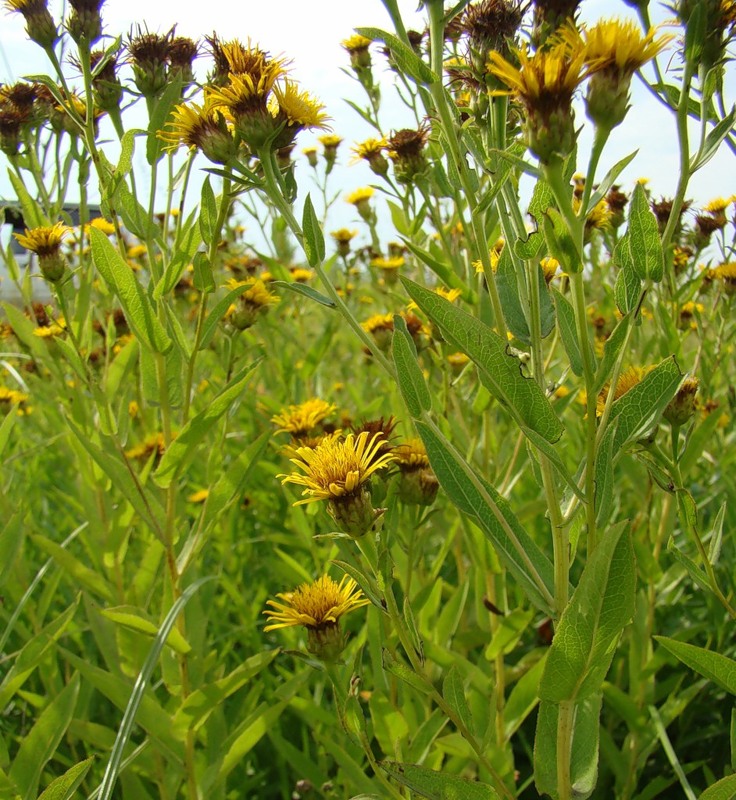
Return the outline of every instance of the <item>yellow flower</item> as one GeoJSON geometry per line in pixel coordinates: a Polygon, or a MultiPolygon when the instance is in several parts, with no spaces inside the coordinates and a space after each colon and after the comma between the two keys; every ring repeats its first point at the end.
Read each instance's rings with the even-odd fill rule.
{"type": "Polygon", "coordinates": [[[383,270],[391,271],[400,269],[405,263],[404,257],[388,258],[379,257],[371,260],[370,265],[383,270]]]}
{"type": "Polygon", "coordinates": [[[30,398],[27,394],[4,387],[0,387],[0,407],[5,406],[24,403],[30,398]]]}
{"type": "Polygon", "coordinates": [[[125,453],[125,457],[140,460],[146,460],[155,452],[157,457],[163,455],[165,448],[164,437],[162,433],[158,433],[147,437],[143,442],[128,449],[125,453]]]}
{"type": "Polygon", "coordinates": [[[318,141],[322,144],[324,148],[329,149],[335,149],[342,143],[343,139],[339,136],[335,134],[326,134],[318,137],[318,141]]]}
{"type": "MultiPolygon", "coordinates": [[[[623,371],[619,376],[614,391],[614,401],[618,400],[629,391],[639,384],[649,371],[651,371],[652,367],[639,367],[633,366],[623,371]]],[[[596,403],[596,416],[602,416],[606,403],[610,387],[610,383],[606,383],[599,394],[596,403]]]]}
{"type": "Polygon", "coordinates": [[[551,282],[560,266],[559,262],[555,259],[551,257],[546,257],[539,262],[542,269],[545,280],[548,284],[551,282]]]}
{"type": "Polygon", "coordinates": [[[416,438],[412,438],[397,446],[394,451],[398,466],[402,469],[416,469],[429,466],[429,459],[427,455],[426,449],[421,439],[416,438]]]}
{"type": "Polygon", "coordinates": [[[704,206],[703,210],[711,214],[719,214],[727,209],[727,207],[736,200],[736,195],[733,195],[728,198],[716,198],[712,200],[704,206]]]}
{"type": "Polygon", "coordinates": [[[62,335],[65,331],[67,326],[64,318],[60,316],[57,320],[49,322],[50,324],[34,328],[33,335],[42,338],[50,338],[62,335]]]}
{"type": "Polygon", "coordinates": [[[295,473],[279,476],[283,478],[282,483],[293,483],[304,487],[302,494],[307,497],[296,502],[295,506],[323,500],[340,501],[348,496],[357,494],[375,472],[386,467],[395,458],[390,452],[375,459],[375,454],[382,443],[382,435],[376,434],[368,441],[368,431],[356,436],[352,433],[343,438],[338,435],[327,436],[313,449],[305,447],[296,448],[297,457],[290,460],[305,474],[295,473]]]}
{"type": "Polygon", "coordinates": [[[364,187],[356,190],[345,197],[347,202],[356,206],[372,198],[374,194],[374,189],[371,187],[364,187]]]}
{"type": "Polygon", "coordinates": [[[237,40],[221,43],[220,47],[222,56],[227,65],[227,72],[237,75],[248,75],[257,83],[265,76],[264,86],[273,85],[274,81],[287,74],[286,66],[288,62],[283,58],[271,58],[268,54],[252,44],[249,39],[247,47],[237,40]]]}
{"type": "Polygon", "coordinates": [[[453,302],[460,297],[462,293],[460,289],[456,288],[451,289],[447,289],[440,286],[435,289],[435,293],[449,302],[453,302]]]}
{"type": "Polygon", "coordinates": [[[30,229],[26,229],[25,234],[13,234],[19,243],[25,248],[41,257],[50,256],[58,254],[64,236],[72,230],[61,222],[58,222],[52,226],[43,226],[30,229]]]}
{"type": "Polygon", "coordinates": [[[267,610],[263,613],[269,617],[269,624],[264,628],[265,632],[282,628],[301,625],[314,628],[337,624],[340,618],[352,610],[367,605],[369,601],[357,587],[357,582],[345,575],[338,585],[331,577],[324,575],[312,584],[303,584],[292,592],[276,594],[282,603],[272,600],[266,602],[276,610],[267,610]]]}
{"type": "Polygon", "coordinates": [[[643,37],[639,25],[631,21],[615,18],[600,21],[590,28],[583,27],[581,34],[571,21],[562,29],[561,36],[576,53],[582,45],[585,51],[585,61],[595,71],[614,68],[621,73],[631,75],[663,50],[674,37],[671,33],[654,40],[658,30],[652,27],[643,37]]]}
{"type": "Polygon", "coordinates": [[[330,234],[335,240],[338,244],[343,243],[348,243],[359,234],[357,231],[344,228],[342,228],[335,231],[330,234]]]}
{"type": "Polygon", "coordinates": [[[303,626],[307,629],[308,640],[307,649],[312,654],[329,661],[336,659],[345,647],[346,640],[339,627],[340,618],[354,610],[369,604],[354,579],[344,575],[339,584],[326,574],[313,583],[305,583],[292,592],[280,593],[275,596],[282,602],[274,600],[266,601],[272,608],[263,612],[269,619],[269,624],[264,627],[265,632],[288,627],[303,626]]]}
{"type": "Polygon", "coordinates": [[[270,106],[272,112],[277,121],[285,123],[285,131],[280,134],[277,141],[279,147],[283,147],[291,143],[298,132],[304,129],[326,129],[329,118],[324,111],[324,106],[307,91],[301,91],[296,83],[287,80],[280,84],[274,85],[270,106]]]}
{"type": "Polygon", "coordinates": [[[103,217],[97,217],[90,222],[88,228],[95,228],[101,231],[108,236],[115,234],[115,226],[103,217]]]}
{"type": "Polygon", "coordinates": [[[213,163],[226,164],[237,152],[238,147],[233,136],[233,125],[227,121],[223,107],[214,100],[212,95],[208,95],[201,106],[195,103],[177,105],[171,113],[167,126],[156,135],[166,143],[166,150],[175,150],[183,144],[192,149],[199,149],[213,163]]]}
{"type": "Polygon", "coordinates": [[[191,503],[198,504],[202,503],[208,498],[209,494],[209,489],[203,489],[193,493],[187,497],[187,501],[191,503]]]}
{"type": "Polygon", "coordinates": [[[147,249],[146,245],[142,244],[137,244],[129,247],[126,254],[129,259],[137,259],[142,257],[147,253],[147,249]]]}
{"type": "Polygon", "coordinates": [[[373,41],[359,34],[355,34],[341,42],[341,46],[350,53],[358,52],[367,50],[373,41]]]}
{"type": "Polygon", "coordinates": [[[303,437],[337,409],[336,405],[317,398],[313,398],[299,405],[290,405],[270,420],[278,426],[278,430],[291,433],[294,438],[303,437]]]}
{"type": "Polygon", "coordinates": [[[489,54],[488,71],[502,82],[524,105],[527,113],[524,124],[528,147],[545,163],[556,156],[565,156],[572,151],[576,138],[572,108],[572,97],[579,84],[588,76],[589,70],[585,64],[585,51],[570,52],[566,45],[562,44],[543,50],[538,50],[531,57],[526,46],[516,51],[520,64],[518,68],[508,61],[498,51],[489,54]]]}
{"type": "Polygon", "coordinates": [[[370,161],[377,156],[381,156],[382,152],[386,146],[386,139],[369,138],[362,142],[354,145],[351,149],[354,154],[353,163],[363,160],[370,161]]]}
{"type": "Polygon", "coordinates": [[[447,355],[447,360],[453,369],[458,370],[458,371],[465,367],[470,361],[469,357],[464,352],[455,352],[447,355]]]}
{"type": "Polygon", "coordinates": [[[265,314],[271,305],[279,302],[279,296],[269,291],[263,280],[253,279],[246,281],[239,281],[231,278],[225,285],[230,289],[246,286],[245,291],[238,297],[237,306],[231,306],[227,313],[228,319],[235,328],[242,331],[252,326],[256,321],[259,315],[265,314]]]}
{"type": "Polygon", "coordinates": [[[310,281],[314,276],[314,272],[310,269],[294,267],[290,271],[291,276],[294,281],[300,283],[304,283],[310,281]]]}

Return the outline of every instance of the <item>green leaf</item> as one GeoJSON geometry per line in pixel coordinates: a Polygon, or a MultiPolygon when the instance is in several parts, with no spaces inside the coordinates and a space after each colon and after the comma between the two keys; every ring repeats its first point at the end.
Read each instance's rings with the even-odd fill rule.
{"type": "Polygon", "coordinates": [[[24,735],[18,752],[9,771],[9,777],[17,786],[24,800],[37,800],[40,777],[46,764],[53,756],[72,719],[76,705],[80,686],[79,676],[75,675],[67,685],[44,709],[29,732],[24,735]]]}
{"type": "Polygon", "coordinates": [[[203,725],[214,711],[229,697],[235,693],[270,664],[276,658],[280,651],[276,649],[262,652],[250,657],[224,677],[193,692],[181,703],[174,716],[173,724],[176,731],[183,736],[189,730],[197,731],[203,725]]]}
{"type": "Polygon", "coordinates": [[[554,579],[552,564],[525,530],[513,513],[509,504],[492,487],[476,476],[472,468],[433,424],[417,420],[414,424],[426,447],[431,464],[441,485],[458,509],[472,517],[493,545],[501,561],[513,575],[534,605],[547,613],[551,613],[554,579]]]}
{"type": "Polygon", "coordinates": [[[729,775],[711,786],[700,795],[699,800],[733,800],[736,796],[736,775],[729,775]]]}
{"type": "Polygon", "coordinates": [[[163,621],[134,685],[133,690],[127,702],[114,745],[99,790],[98,800],[110,800],[113,794],[115,784],[122,765],[123,756],[131,735],[139,710],[145,697],[151,677],[160,657],[162,650],[177,619],[193,596],[206,583],[214,579],[213,575],[199,579],[187,587],[172,605],[163,621]]]}
{"type": "Polygon", "coordinates": [[[551,254],[560,264],[564,272],[569,274],[582,272],[583,266],[576,244],[569,231],[566,223],[559,212],[555,208],[549,207],[542,218],[542,225],[548,248],[551,254]]]}
{"type": "Polygon", "coordinates": [[[208,175],[202,185],[199,219],[199,228],[202,239],[206,246],[211,246],[219,232],[216,229],[218,214],[217,201],[208,175]]]}
{"type": "Polygon", "coordinates": [[[148,129],[148,137],[146,145],[146,156],[148,164],[152,166],[160,160],[164,152],[165,143],[158,137],[158,133],[165,128],[169,116],[178,102],[182,101],[182,78],[178,76],[170,77],[162,94],[156,98],[150,118],[148,129]]]}
{"type": "Polygon", "coordinates": [[[431,396],[417,359],[415,347],[407,328],[405,320],[400,315],[394,315],[394,332],[392,338],[392,354],[397,373],[397,378],[403,398],[412,417],[419,418],[423,412],[431,411],[432,403],[431,396]]]}
{"type": "Polygon", "coordinates": [[[711,160],[726,137],[732,132],[736,118],[736,106],[732,106],[731,111],[722,119],[717,124],[708,134],[701,150],[691,159],[690,170],[693,173],[701,168],[711,160]]]}
{"type": "Polygon", "coordinates": [[[450,288],[456,288],[461,290],[464,299],[469,300],[471,296],[471,292],[459,277],[455,273],[448,263],[442,261],[431,253],[419,247],[407,238],[403,238],[403,242],[415,256],[433,272],[450,288]]]}
{"type": "Polygon", "coordinates": [[[137,340],[133,338],[125,345],[116,356],[108,368],[105,377],[104,387],[107,398],[110,402],[118,397],[121,384],[133,367],[138,356],[139,350],[139,345],[137,340]]]}
{"type": "Polygon", "coordinates": [[[540,699],[551,702],[573,702],[599,693],[621,633],[633,616],[635,600],[636,572],[633,548],[626,521],[610,528],[604,535],[586,564],[577,587],[559,622],[548,656],[540,684],[540,699]]]}
{"type": "Polygon", "coordinates": [[[44,628],[27,641],[16,658],[12,666],[5,674],[0,687],[0,707],[4,708],[9,701],[46,656],[49,650],[66,630],[76,611],[79,603],[79,596],[75,601],[44,628]]]}
{"type": "MultiPolygon", "coordinates": [[[[155,287],[152,294],[154,300],[159,300],[175,288],[185,271],[195,259],[199,259],[199,273],[195,270],[195,276],[202,286],[202,276],[203,266],[200,262],[206,258],[206,254],[197,252],[202,242],[202,235],[195,219],[191,217],[180,231],[173,249],[174,255],[166,266],[165,272],[155,287]]],[[[210,291],[214,287],[211,276],[206,291],[210,291]]],[[[206,266],[210,266],[207,261],[206,266]]]]}
{"type": "Polygon", "coordinates": [[[613,451],[617,459],[621,454],[626,444],[648,432],[677,392],[683,376],[674,357],[670,357],[653,369],[635,386],[613,403],[610,419],[618,422],[613,443],[613,451]]]}
{"type": "Polygon", "coordinates": [[[226,313],[232,303],[249,288],[247,284],[237,287],[231,290],[220,300],[215,305],[209,313],[203,325],[201,339],[199,349],[202,350],[208,346],[217,329],[219,323],[226,313]]]}
{"type": "MultiPolygon", "coordinates": [[[[571,747],[570,780],[576,800],[586,800],[594,790],[597,780],[599,737],[599,721],[602,699],[602,694],[598,693],[587,697],[576,705],[573,713],[574,723],[571,747]]],[[[559,713],[558,704],[542,701],[540,705],[538,714],[534,748],[534,776],[536,788],[540,795],[547,794],[554,800],[558,800],[557,785],[557,732],[559,713]]]]}
{"type": "Polygon", "coordinates": [[[481,322],[438,295],[407,279],[401,278],[410,296],[441,330],[446,339],[469,356],[478,367],[482,383],[509,409],[519,425],[524,425],[536,431],[551,443],[556,442],[565,430],[539,385],[522,374],[520,361],[507,353],[507,343],[497,334],[481,322]]]}
{"type": "Polygon", "coordinates": [[[24,227],[30,229],[38,227],[49,226],[50,222],[43,212],[39,204],[31,196],[26,188],[22,178],[12,170],[8,168],[8,176],[16,196],[20,202],[24,227]]]}
{"type": "Polygon", "coordinates": [[[514,336],[526,344],[530,344],[530,334],[527,319],[521,302],[516,271],[508,248],[503,248],[499,260],[495,277],[495,283],[501,303],[504,318],[509,329],[514,336]]]}
{"type": "Polygon", "coordinates": [[[323,232],[312,203],[310,195],[308,194],[304,203],[302,226],[304,238],[303,243],[305,253],[308,262],[310,266],[315,267],[322,263],[325,257],[325,245],[323,232]]]}
{"type": "Polygon", "coordinates": [[[131,471],[129,467],[118,454],[112,455],[114,451],[111,442],[109,452],[104,451],[90,440],[71,420],[67,418],[67,424],[79,442],[108,477],[111,481],[116,490],[120,491],[156,536],[162,538],[162,528],[160,522],[166,516],[160,503],[137,479],[131,471]]]}
{"type": "Polygon", "coordinates": [[[524,260],[535,260],[541,257],[545,249],[545,238],[540,232],[530,232],[525,239],[517,238],[513,244],[513,251],[518,258],[524,260]]]}
{"type": "Polygon", "coordinates": [[[387,45],[400,72],[408,75],[420,84],[430,84],[437,83],[440,79],[411,47],[394,35],[377,28],[367,27],[355,28],[358,34],[374,41],[382,41],[387,45]]]}
{"type": "Polygon", "coordinates": [[[687,666],[704,677],[714,682],[732,695],[736,695],[736,661],[718,653],[669,638],[655,635],[655,640],[687,666]]]}
{"type": "Polygon", "coordinates": [[[135,138],[139,136],[145,136],[148,132],[138,129],[128,129],[123,135],[121,142],[121,151],[117,166],[115,167],[114,174],[124,177],[131,171],[132,167],[135,144],[135,138]]]}
{"type": "MultiPolygon", "coordinates": [[[[25,510],[18,510],[6,519],[0,532],[0,588],[5,584],[5,580],[12,570],[23,540],[25,517],[25,510]]],[[[10,416],[17,416],[11,412],[10,416]]]]}
{"type": "Polygon", "coordinates": [[[332,309],[336,308],[336,304],[328,297],[310,286],[297,282],[293,282],[277,280],[269,282],[269,287],[284,289],[301,296],[307,298],[324,306],[332,309]]]}
{"type": "Polygon", "coordinates": [[[159,232],[158,227],[154,219],[150,217],[147,211],[131,192],[125,181],[120,181],[114,190],[113,199],[126,229],[138,238],[144,241],[155,239],[159,232]]]}
{"type": "Polygon", "coordinates": [[[56,543],[40,535],[32,535],[32,540],[40,549],[55,560],[71,580],[74,585],[84,588],[108,602],[114,602],[114,591],[100,572],[94,570],[84,564],[67,550],[56,543]]]}
{"type": "Polygon", "coordinates": [[[515,684],[505,704],[504,711],[504,729],[506,739],[510,739],[532,712],[539,701],[538,689],[546,658],[546,651],[541,659],[534,664],[515,684]]]}
{"type": "MultiPolygon", "coordinates": [[[[143,684],[145,692],[137,707],[136,721],[153,740],[175,763],[180,761],[181,744],[174,734],[171,715],[156,700],[149,686],[143,684]]],[[[69,651],[61,649],[63,656],[81,675],[87,684],[98,691],[120,710],[125,711],[129,704],[134,687],[131,681],[106,671],[69,651]]]]}
{"type": "Polygon", "coordinates": [[[76,792],[84,779],[94,760],[93,756],[73,766],[62,775],[53,780],[39,796],[37,800],[73,800],[76,792]]]}
{"type": "Polygon", "coordinates": [[[96,266],[108,285],[120,299],[127,321],[138,339],[144,343],[152,351],[164,354],[171,348],[172,342],[157,317],[147,293],[138,282],[133,271],[102,231],[93,227],[90,231],[92,255],[96,266]]]}
{"type": "Polygon", "coordinates": [[[574,310],[570,302],[558,291],[554,288],[553,293],[557,322],[562,342],[568,357],[573,374],[581,377],[583,373],[583,363],[578,341],[574,310]]]}
{"type": "Polygon", "coordinates": [[[430,769],[422,766],[389,761],[383,761],[378,764],[390,777],[413,792],[429,800],[499,800],[499,794],[489,785],[430,769]]]}
{"type": "Polygon", "coordinates": [[[164,453],[154,476],[156,483],[163,488],[168,488],[172,482],[191,462],[196,454],[196,448],[218,421],[241,396],[258,363],[249,366],[226,387],[208,406],[189,421],[172,441],[164,453]]]}
{"type": "Polygon", "coordinates": [[[629,250],[633,267],[636,274],[641,280],[661,281],[664,273],[664,255],[656,218],[649,205],[643,186],[637,182],[631,201],[627,231],[629,250]]]}
{"type": "Polygon", "coordinates": [[[551,463],[573,493],[577,495],[580,500],[585,501],[584,492],[581,491],[573,477],[568,471],[560,455],[555,446],[551,444],[537,433],[522,425],[521,430],[527,438],[551,463]]]}
{"type": "MultiPolygon", "coordinates": [[[[159,633],[159,626],[139,609],[126,605],[102,609],[100,614],[116,624],[128,629],[154,638],[159,633]]],[[[183,655],[191,651],[191,646],[184,638],[178,629],[172,629],[165,643],[176,652],[183,655]]]]}
{"type": "Polygon", "coordinates": [[[611,334],[605,342],[604,346],[603,357],[597,371],[594,384],[594,393],[597,394],[601,391],[605,383],[609,380],[623,344],[626,339],[629,327],[632,323],[632,317],[628,312],[619,322],[611,334]]]}
{"type": "Polygon", "coordinates": [[[472,718],[465,694],[464,684],[457,668],[454,664],[444,677],[442,688],[442,694],[445,700],[462,722],[468,731],[474,732],[474,727],[472,718]]]}
{"type": "Polygon", "coordinates": [[[618,177],[625,168],[635,157],[638,153],[638,149],[616,163],[608,172],[600,183],[596,187],[591,195],[586,213],[586,215],[606,196],[618,177]]]}

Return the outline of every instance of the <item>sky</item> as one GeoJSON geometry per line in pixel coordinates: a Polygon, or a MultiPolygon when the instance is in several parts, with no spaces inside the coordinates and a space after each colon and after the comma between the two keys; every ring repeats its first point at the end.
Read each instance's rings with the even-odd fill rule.
{"type": "MultiPolygon", "coordinates": [[[[175,23],[177,34],[198,38],[215,30],[222,39],[236,38],[250,40],[275,55],[283,53],[293,60],[293,76],[326,105],[334,131],[345,139],[340,160],[347,163],[350,145],[371,136],[373,132],[342,99],[362,97],[349,74],[347,55],[339,44],[358,26],[371,26],[390,29],[390,20],[380,0],[279,0],[273,3],[248,1],[234,5],[232,0],[208,0],[204,3],[139,0],[107,0],[101,10],[106,32],[127,33],[144,21],[150,31],[167,32],[175,23]]],[[[625,188],[638,178],[647,176],[654,196],[671,196],[675,192],[679,156],[673,114],[653,100],[644,87],[635,80],[632,98],[634,108],[622,125],[614,131],[600,167],[599,178],[620,159],[638,149],[638,155],[619,179],[625,188]]],[[[21,15],[2,15],[0,26],[0,82],[13,82],[25,75],[49,71],[42,50],[27,39],[21,15]]],[[[734,193],[734,155],[724,147],[718,156],[693,178],[687,195],[701,205],[716,196],[734,193]]],[[[581,19],[590,22],[609,16],[633,17],[634,11],[621,0],[582,0],[581,19]]],[[[347,192],[376,180],[365,164],[337,169],[331,180],[331,189],[347,192]]],[[[397,0],[407,27],[424,30],[424,14],[417,11],[417,0],[397,0]]],[[[397,129],[411,122],[397,111],[399,104],[385,101],[381,117],[386,129],[397,129]]],[[[590,145],[592,126],[584,123],[582,107],[578,112],[577,124],[583,127],[579,141],[581,171],[590,145]]],[[[375,73],[388,81],[391,74],[384,66],[382,57],[374,53],[375,73]]],[[[672,16],[663,6],[652,2],[651,13],[656,22],[672,16]]],[[[9,195],[9,186],[0,154],[0,197],[9,195]]],[[[316,135],[304,131],[297,140],[298,149],[316,143],[316,135]]],[[[62,17],[63,1],[50,0],[49,6],[56,20],[62,17]]],[[[339,225],[349,224],[350,207],[338,211],[339,225]]],[[[298,182],[310,169],[303,163],[298,166],[298,182]]],[[[736,70],[730,64],[728,79],[733,88],[736,70]]],[[[205,58],[199,70],[208,69],[205,58]]],[[[203,158],[198,165],[205,168],[208,164],[203,158]]]]}

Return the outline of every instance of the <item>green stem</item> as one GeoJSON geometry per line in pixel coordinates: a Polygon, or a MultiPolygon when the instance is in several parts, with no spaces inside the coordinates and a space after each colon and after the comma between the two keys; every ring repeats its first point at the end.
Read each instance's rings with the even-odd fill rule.
{"type": "Polygon", "coordinates": [[[572,795],[571,776],[571,760],[572,740],[574,725],[574,703],[565,700],[559,704],[556,746],[557,786],[557,800],[571,800],[572,795]]]}
{"type": "MultiPolygon", "coordinates": [[[[291,205],[287,202],[280,189],[280,182],[278,176],[278,169],[273,152],[267,148],[259,152],[259,157],[264,172],[265,182],[264,190],[283,216],[292,232],[303,247],[304,234],[293,213],[291,205]]],[[[394,369],[371,337],[362,327],[338,293],[324,270],[323,265],[318,262],[314,268],[326,292],[341,314],[360,340],[369,350],[378,363],[384,368],[389,375],[394,376],[394,369]]]]}

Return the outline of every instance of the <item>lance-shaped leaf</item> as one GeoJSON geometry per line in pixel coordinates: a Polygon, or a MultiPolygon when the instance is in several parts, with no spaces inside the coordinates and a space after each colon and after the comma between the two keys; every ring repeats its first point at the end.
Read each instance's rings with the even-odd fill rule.
{"type": "Polygon", "coordinates": [[[380,29],[369,27],[355,28],[358,34],[374,41],[383,41],[391,52],[392,57],[401,73],[406,73],[418,83],[430,84],[438,82],[440,78],[422,59],[411,47],[396,36],[380,29]]]}
{"type": "Polygon", "coordinates": [[[643,280],[661,281],[664,273],[664,255],[656,218],[650,207],[642,185],[637,183],[632,197],[628,222],[629,249],[634,269],[638,277],[643,280]]]}
{"type": "Polygon", "coordinates": [[[456,506],[472,518],[492,543],[501,561],[511,573],[534,605],[546,613],[551,614],[554,580],[553,565],[525,530],[505,500],[490,485],[478,478],[473,469],[434,425],[424,421],[415,421],[416,428],[425,445],[432,466],[442,487],[456,506]]]}
{"type": "Polygon", "coordinates": [[[325,253],[325,245],[323,232],[312,203],[310,195],[307,195],[304,204],[302,225],[303,231],[303,246],[309,265],[315,267],[324,261],[325,253]]]}
{"type": "Polygon", "coordinates": [[[155,482],[163,488],[167,488],[175,478],[192,460],[196,453],[196,448],[211,429],[241,395],[256,366],[254,363],[221,392],[207,407],[188,422],[166,450],[154,475],[155,482]]]}
{"type": "Polygon", "coordinates": [[[394,315],[394,331],[392,339],[392,354],[397,373],[398,381],[402,396],[412,417],[419,418],[423,412],[431,410],[431,396],[417,359],[415,347],[407,328],[405,320],[398,315],[394,315]]]}
{"type": "Polygon", "coordinates": [[[102,231],[92,227],[90,231],[92,255],[95,265],[110,288],[119,298],[129,324],[138,339],[154,352],[165,353],[172,347],[172,341],[157,318],[154,308],[146,291],[138,282],[133,271],[102,231]]]}
{"type": "Polygon", "coordinates": [[[530,336],[528,322],[520,298],[517,275],[509,250],[504,247],[500,256],[495,276],[495,282],[507,326],[514,336],[527,345],[530,341],[530,336]]]}
{"type": "Polygon", "coordinates": [[[421,797],[431,800],[498,800],[499,796],[493,787],[464,778],[433,770],[422,766],[389,761],[383,761],[378,764],[386,773],[396,781],[421,797]]]}
{"type": "Polygon", "coordinates": [[[635,599],[636,575],[633,549],[626,522],[609,528],[588,561],[572,598],[562,615],[551,646],[540,683],[540,699],[556,703],[578,701],[599,692],[613,657],[616,644],[624,628],[633,615],[635,599]]]}
{"type": "Polygon", "coordinates": [[[550,442],[555,443],[565,430],[541,388],[534,380],[525,377],[521,372],[521,362],[507,352],[507,343],[489,327],[438,295],[407,279],[401,278],[410,296],[441,330],[445,339],[467,354],[478,368],[482,384],[507,407],[520,426],[525,425],[534,430],[550,442]]]}
{"type": "MultiPolygon", "coordinates": [[[[592,794],[597,781],[599,738],[599,721],[602,699],[602,694],[597,692],[576,704],[573,714],[574,719],[571,746],[570,771],[570,781],[573,788],[573,795],[576,800],[584,800],[592,794]]],[[[559,704],[541,701],[539,709],[534,749],[534,775],[536,787],[540,795],[548,795],[554,800],[558,800],[557,785],[557,732],[559,713],[559,704]]]]}
{"type": "Polygon", "coordinates": [[[669,638],[660,636],[654,636],[658,643],[675,656],[683,663],[704,677],[714,682],[732,695],[736,695],[736,661],[718,653],[669,638]]]}

